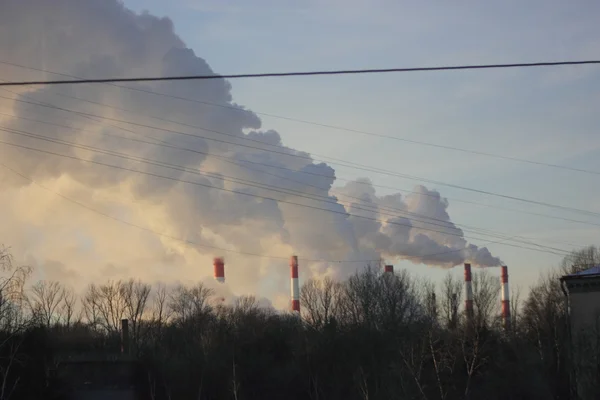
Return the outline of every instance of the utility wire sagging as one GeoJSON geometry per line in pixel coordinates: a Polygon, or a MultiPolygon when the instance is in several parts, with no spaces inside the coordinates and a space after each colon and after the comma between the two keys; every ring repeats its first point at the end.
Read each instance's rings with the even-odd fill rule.
{"type": "Polygon", "coordinates": [[[600,64],[600,60],[583,60],[579,61],[542,62],[532,63],[491,64],[427,67],[373,69],[341,70],[331,70],[295,72],[225,74],[195,75],[152,77],[110,78],[67,80],[25,81],[9,82],[0,82],[0,86],[20,86],[43,85],[78,84],[95,83],[138,82],[175,81],[198,80],[229,79],[252,78],[303,76],[336,75],[376,74],[387,73],[410,72],[444,71],[457,70],[482,69],[517,68],[550,66],[573,65],[600,64]]]}
{"type": "MultiPolygon", "coordinates": [[[[414,144],[467,153],[530,164],[596,175],[600,174],[599,171],[588,170],[584,169],[520,158],[481,151],[440,144],[399,137],[335,125],[316,122],[294,117],[277,115],[270,113],[255,111],[255,114],[290,121],[326,128],[399,141],[414,144]]],[[[167,94],[138,87],[119,85],[112,83],[105,83],[111,86],[132,91],[181,100],[203,105],[222,108],[234,112],[246,112],[245,109],[235,106],[167,94]]],[[[63,73],[55,72],[0,60],[0,64],[10,65],[15,67],[33,70],[50,74],[69,77],[78,80],[82,80],[83,78],[63,73]]],[[[89,102],[106,107],[117,109],[127,112],[133,112],[126,109],[79,97],[58,93],[55,95],[74,99],[80,101],[89,102]]],[[[203,129],[200,127],[194,126],[177,121],[162,119],[148,114],[148,117],[197,129],[203,129]]]]}
{"type": "MultiPolygon", "coordinates": [[[[75,111],[67,108],[19,99],[8,98],[0,96],[2,98],[16,101],[22,103],[49,108],[61,111],[75,113],[79,115],[107,120],[112,122],[125,123],[133,126],[157,130],[166,133],[181,136],[200,139],[227,145],[237,146],[262,152],[272,153],[292,158],[297,158],[309,161],[318,160],[318,158],[314,158],[315,154],[311,156],[302,154],[298,152],[292,152],[280,145],[269,144],[259,140],[236,135],[212,129],[203,129],[209,132],[232,137],[257,143],[268,146],[280,148],[280,150],[266,149],[264,148],[190,133],[138,123],[121,119],[102,116],[90,113],[75,111]]],[[[443,186],[510,200],[573,212],[580,214],[600,217],[600,213],[590,211],[567,206],[553,204],[548,202],[535,200],[477,189],[410,175],[395,172],[329,157],[321,156],[322,161],[344,168],[363,171],[386,176],[395,177],[416,181],[435,184],[443,186]]]]}

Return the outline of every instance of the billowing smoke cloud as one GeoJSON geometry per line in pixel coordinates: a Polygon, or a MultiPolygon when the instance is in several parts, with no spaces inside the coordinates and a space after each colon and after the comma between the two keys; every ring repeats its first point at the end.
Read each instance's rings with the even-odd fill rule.
{"type": "MultiPolygon", "coordinates": [[[[35,258],[34,263],[67,277],[75,273],[82,279],[137,276],[153,279],[193,281],[210,274],[212,255],[224,255],[227,260],[227,280],[237,293],[281,294],[287,292],[288,272],[286,260],[256,258],[215,251],[209,246],[224,247],[241,252],[280,255],[298,254],[308,260],[399,258],[438,266],[452,266],[467,260],[485,267],[501,263],[487,249],[468,244],[447,213],[448,202],[437,193],[419,185],[417,194],[377,196],[369,180],[353,182],[332,190],[336,172],[329,165],[313,162],[308,154],[284,147],[268,152],[283,143],[278,132],[262,129],[258,116],[233,102],[228,81],[217,79],[204,81],[141,83],[127,86],[198,100],[193,102],[105,85],[78,85],[0,90],[0,137],[2,141],[67,155],[76,159],[0,145],[1,161],[51,190],[47,191],[7,171],[0,172],[4,188],[0,195],[0,206],[11,211],[0,229],[0,240],[18,249],[17,256],[35,258]],[[162,233],[164,237],[132,228],[90,212],[53,194],[54,190],[106,214],[162,233]],[[249,185],[248,181],[302,192],[305,198],[292,193],[280,193],[249,185]],[[89,146],[127,154],[129,159],[94,152],[80,146],[89,146]],[[180,166],[175,170],[136,161],[136,157],[180,166]],[[76,158],[115,165],[127,170],[113,169],[80,161],[76,158]],[[191,151],[136,142],[121,137],[162,143],[191,151]],[[44,141],[23,133],[43,135],[63,143],[44,141]],[[170,177],[166,180],[129,171],[136,170],[170,177]],[[334,211],[330,212],[295,206],[286,201],[334,211]],[[232,190],[273,199],[242,196],[232,190]],[[72,111],[39,106],[32,102],[47,104],[72,111]],[[185,244],[172,238],[181,238],[199,245],[185,244]],[[226,107],[215,107],[200,102],[215,103],[226,107]],[[431,229],[459,235],[447,235],[431,229]]],[[[213,74],[212,69],[174,34],[170,19],[132,13],[116,0],[4,0],[0,17],[0,52],[2,60],[76,76],[89,77],[147,75],[213,74]]],[[[0,75],[8,80],[57,77],[0,63],[0,75]]],[[[322,262],[302,263],[314,273],[343,276],[356,267],[322,262]]]]}
{"type": "Polygon", "coordinates": [[[398,194],[377,197],[370,181],[365,178],[346,185],[336,192],[361,200],[350,204],[347,208],[352,215],[364,216],[370,214],[371,220],[350,216],[355,236],[362,246],[374,249],[380,253],[392,257],[404,258],[416,263],[451,267],[468,260],[478,266],[496,266],[501,263],[500,259],[491,255],[487,248],[480,248],[467,242],[463,237],[463,232],[452,223],[447,212],[448,203],[437,191],[429,190],[423,186],[417,186],[411,194],[405,197],[398,194]],[[375,211],[368,213],[363,212],[367,203],[375,211]],[[375,222],[376,218],[386,222],[375,222]]]}

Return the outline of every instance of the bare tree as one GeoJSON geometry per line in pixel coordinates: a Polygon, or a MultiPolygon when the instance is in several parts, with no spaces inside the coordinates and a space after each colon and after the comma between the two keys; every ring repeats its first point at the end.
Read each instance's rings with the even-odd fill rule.
{"type": "Polygon", "coordinates": [[[114,333],[119,331],[121,326],[121,322],[127,310],[127,305],[123,293],[123,283],[120,281],[110,281],[106,284],[100,285],[90,284],[83,299],[84,312],[89,322],[94,326],[98,326],[108,332],[114,333]]]}
{"type": "Polygon", "coordinates": [[[168,295],[166,285],[163,283],[159,283],[156,288],[153,292],[154,296],[153,297],[151,309],[151,320],[159,326],[161,326],[168,321],[170,316],[167,304],[168,299],[168,295]]]}
{"type": "Polygon", "coordinates": [[[427,279],[418,279],[414,284],[418,302],[424,306],[425,313],[429,319],[433,322],[437,322],[438,318],[438,303],[435,285],[431,280],[427,279]]]}
{"type": "Polygon", "coordinates": [[[442,285],[440,304],[442,317],[446,326],[451,329],[455,329],[458,325],[458,312],[462,298],[463,293],[462,290],[462,282],[449,272],[443,280],[442,285]]]}
{"type": "Polygon", "coordinates": [[[338,312],[340,291],[340,285],[335,283],[331,278],[327,277],[322,280],[317,280],[313,279],[309,280],[302,286],[300,294],[301,303],[303,306],[303,317],[312,327],[319,328],[330,322],[338,312]]]}
{"type": "Polygon", "coordinates": [[[557,272],[560,275],[570,274],[587,269],[600,264],[600,249],[594,246],[591,246],[575,251],[564,257],[557,272]]]}
{"type": "Polygon", "coordinates": [[[428,349],[428,336],[425,335],[420,337],[416,337],[408,343],[405,343],[406,350],[401,349],[400,354],[405,370],[413,381],[417,387],[421,397],[426,400],[428,397],[425,392],[425,387],[426,385],[422,376],[424,371],[425,365],[428,359],[430,349],[428,349]]]}
{"type": "Polygon", "coordinates": [[[365,400],[370,400],[370,394],[368,382],[368,376],[365,372],[361,365],[359,366],[356,371],[354,375],[354,380],[360,391],[361,397],[365,400]]]}
{"type": "Polygon", "coordinates": [[[375,271],[368,265],[364,272],[356,274],[350,277],[343,287],[343,300],[340,305],[343,309],[344,321],[353,325],[363,324],[373,328],[376,322],[377,306],[377,300],[375,296],[378,291],[378,277],[375,271]]]}
{"type": "Polygon", "coordinates": [[[510,301],[510,307],[511,331],[515,332],[519,330],[520,315],[521,307],[521,289],[520,285],[515,285],[517,286],[512,286],[511,290],[510,301]]]}
{"type": "Polygon", "coordinates": [[[34,321],[46,327],[50,327],[60,321],[60,306],[64,299],[65,293],[64,289],[58,281],[47,281],[43,280],[38,282],[31,287],[31,294],[27,298],[27,302],[34,321]]]}
{"type": "Polygon", "coordinates": [[[141,322],[146,309],[146,307],[151,290],[150,285],[131,279],[130,280],[121,284],[120,289],[120,295],[123,299],[124,307],[125,308],[124,313],[131,324],[131,339],[134,344],[137,344],[140,336],[142,323],[141,322]]]}
{"type": "Polygon", "coordinates": [[[448,383],[448,377],[453,377],[457,362],[461,352],[455,348],[452,336],[449,338],[443,336],[444,332],[436,326],[431,326],[427,334],[428,348],[433,369],[435,382],[440,400],[445,400],[453,383],[448,383]]]}
{"type": "Polygon", "coordinates": [[[473,274],[472,284],[473,288],[473,302],[475,314],[474,322],[478,328],[489,327],[498,318],[500,305],[499,298],[500,284],[499,280],[489,274],[487,270],[482,270],[473,274]]]}
{"type": "Polygon", "coordinates": [[[378,282],[379,286],[374,294],[377,301],[378,318],[383,322],[383,326],[392,327],[397,327],[401,325],[407,325],[424,315],[423,310],[419,302],[419,291],[427,292],[426,283],[422,285],[415,284],[405,269],[392,274],[382,274],[378,282]]]}
{"type": "Polygon", "coordinates": [[[600,377],[600,313],[596,312],[595,317],[588,322],[582,327],[572,333],[572,345],[570,355],[573,374],[578,395],[583,399],[596,399],[600,398],[600,386],[597,384],[600,377]]]}
{"type": "Polygon", "coordinates": [[[88,287],[82,299],[82,308],[83,314],[88,323],[92,328],[97,329],[100,323],[100,313],[99,308],[100,296],[96,285],[92,283],[88,287]]]}
{"type": "Polygon", "coordinates": [[[0,369],[0,400],[6,400],[10,399],[18,385],[21,377],[19,376],[12,379],[13,367],[17,364],[22,364],[21,356],[19,352],[20,347],[24,340],[23,336],[15,338],[17,340],[11,340],[7,347],[8,347],[8,353],[6,359],[6,365],[0,369]]]}
{"type": "Polygon", "coordinates": [[[32,269],[26,266],[15,266],[12,257],[8,248],[0,245],[0,325],[4,331],[15,333],[20,331],[26,326],[27,321],[23,312],[23,307],[26,303],[25,285],[27,280],[31,275],[32,269]]]}
{"type": "Polygon", "coordinates": [[[565,368],[563,361],[566,357],[568,341],[567,330],[567,313],[565,301],[558,278],[561,273],[561,270],[552,272],[541,278],[538,284],[532,287],[523,307],[521,321],[521,326],[524,332],[536,350],[540,363],[549,375],[559,379],[561,370],[565,368]]]}
{"type": "Polygon", "coordinates": [[[77,300],[77,296],[72,288],[63,288],[62,302],[59,307],[60,319],[61,323],[65,325],[68,329],[70,327],[73,321],[75,311],[75,307],[77,300]]]}
{"type": "Polygon", "coordinates": [[[239,380],[237,377],[237,373],[235,357],[235,350],[233,354],[232,365],[232,380],[231,382],[232,388],[231,388],[234,400],[238,400],[239,396],[240,388],[241,385],[239,380]]]}
{"type": "Polygon", "coordinates": [[[175,318],[181,322],[185,322],[199,315],[203,315],[211,309],[210,303],[209,301],[214,293],[212,289],[206,287],[201,283],[198,284],[190,288],[180,285],[169,295],[168,305],[170,310],[175,318]]]}
{"type": "Polygon", "coordinates": [[[237,298],[234,303],[234,310],[241,313],[246,314],[252,313],[258,310],[258,305],[259,305],[258,301],[255,296],[251,295],[242,295],[237,298]]]}
{"type": "Polygon", "coordinates": [[[165,325],[170,321],[170,311],[168,306],[169,296],[165,283],[158,283],[149,295],[150,302],[150,316],[147,322],[148,328],[142,336],[141,341],[147,345],[146,349],[154,360],[158,360],[157,370],[158,374],[148,371],[147,377],[149,387],[151,394],[151,398],[155,398],[158,388],[162,386],[167,393],[167,398],[170,398],[170,389],[165,377],[169,360],[171,360],[173,356],[165,346],[163,342],[165,325]]]}

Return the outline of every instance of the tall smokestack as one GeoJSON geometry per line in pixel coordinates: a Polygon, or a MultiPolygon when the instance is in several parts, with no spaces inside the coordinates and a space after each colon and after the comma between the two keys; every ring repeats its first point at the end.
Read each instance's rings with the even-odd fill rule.
{"type": "Polygon", "coordinates": [[[126,354],[130,353],[129,352],[129,336],[128,319],[122,319],[121,324],[121,353],[126,354]]]}
{"type": "Polygon", "coordinates": [[[394,266],[392,265],[385,265],[384,268],[384,272],[387,273],[393,274],[394,272],[394,266]]]}
{"type": "Polygon", "coordinates": [[[466,300],[465,301],[465,309],[468,320],[472,320],[473,314],[473,295],[472,284],[471,263],[465,263],[464,266],[465,291],[466,300]]]}
{"type": "Polygon", "coordinates": [[[215,280],[221,283],[225,281],[224,264],[224,260],[220,257],[216,257],[213,262],[214,270],[214,276],[215,280]]]}
{"type": "Polygon", "coordinates": [[[291,307],[292,311],[296,312],[300,312],[299,286],[298,277],[298,256],[292,256],[290,260],[291,285],[291,307]]]}
{"type": "Polygon", "coordinates": [[[501,294],[502,314],[502,318],[505,329],[510,329],[511,320],[510,311],[509,289],[508,280],[508,275],[507,266],[501,266],[501,294]]]}

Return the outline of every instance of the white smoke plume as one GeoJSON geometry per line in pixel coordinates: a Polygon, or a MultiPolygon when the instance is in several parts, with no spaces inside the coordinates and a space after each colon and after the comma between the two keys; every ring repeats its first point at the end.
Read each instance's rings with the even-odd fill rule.
{"type": "MultiPolygon", "coordinates": [[[[51,190],[47,191],[0,167],[0,206],[8,215],[0,226],[0,242],[11,245],[16,256],[39,268],[41,277],[63,279],[77,286],[95,279],[137,277],[151,281],[197,281],[211,274],[212,256],[226,257],[227,283],[236,294],[269,294],[282,304],[288,289],[289,271],[286,260],[259,258],[218,251],[206,246],[222,247],[242,252],[286,256],[299,253],[302,273],[345,275],[361,265],[301,261],[305,259],[344,259],[373,260],[382,257],[406,259],[418,263],[449,267],[467,260],[479,266],[495,266],[501,262],[487,250],[467,243],[446,212],[449,203],[436,192],[420,186],[415,189],[420,194],[378,196],[367,179],[332,190],[336,171],[327,164],[313,162],[310,155],[287,147],[277,148],[239,139],[244,137],[283,147],[279,133],[262,129],[258,116],[233,102],[228,81],[216,80],[126,84],[131,87],[227,106],[219,107],[105,85],[73,85],[0,89],[0,141],[174,178],[168,180],[0,144],[0,161],[51,190]],[[25,132],[197,170],[210,176],[170,169],[25,136],[25,132]],[[124,225],[65,200],[50,191],[57,192],[108,215],[165,234],[165,237],[124,225]],[[320,197],[318,201],[250,186],[240,180],[257,182],[320,197]],[[171,146],[189,148],[194,152],[124,140],[114,135],[149,141],[158,139],[171,146]],[[331,213],[287,204],[287,200],[337,212],[331,213]],[[443,221],[442,227],[425,223],[421,214],[443,221]],[[216,189],[221,188],[277,199],[267,200],[216,189]],[[32,102],[48,104],[73,111],[37,106],[32,102]],[[272,150],[276,152],[232,145],[223,141],[272,150]],[[460,236],[443,235],[429,229],[454,233],[460,236]],[[380,222],[351,215],[360,215],[384,221],[380,222]],[[187,184],[180,180],[196,182],[202,186],[187,184]],[[184,244],[174,237],[198,244],[184,244]],[[282,167],[275,170],[258,164],[282,167]],[[131,110],[127,112],[100,104],[131,110]]],[[[117,0],[4,0],[0,17],[0,60],[81,77],[148,76],[215,73],[174,33],[171,20],[129,11],[117,0]]],[[[60,77],[0,63],[0,75],[4,80],[55,79],[60,77]]]]}

